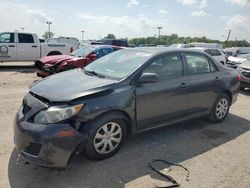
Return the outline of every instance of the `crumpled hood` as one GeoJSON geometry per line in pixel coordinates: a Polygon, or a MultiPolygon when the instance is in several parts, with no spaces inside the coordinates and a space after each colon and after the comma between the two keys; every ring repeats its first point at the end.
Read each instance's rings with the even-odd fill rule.
{"type": "Polygon", "coordinates": [[[82,59],[84,59],[80,57],[76,57],[68,55],[56,55],[52,56],[46,56],[38,60],[45,64],[50,64],[52,65],[57,63],[58,62],[66,61],[71,60],[77,61],[82,59]]]}
{"type": "Polygon", "coordinates": [[[235,63],[241,63],[245,61],[246,61],[246,59],[238,57],[229,56],[228,59],[230,62],[235,63]]]}
{"type": "Polygon", "coordinates": [[[117,81],[104,78],[100,78],[96,76],[86,75],[82,69],[73,69],[75,70],[68,71],[53,75],[35,83],[31,86],[30,91],[37,95],[47,99],[52,102],[68,102],[80,97],[86,96],[92,94],[107,90],[107,89],[111,89],[112,85],[116,83],[117,81]]]}

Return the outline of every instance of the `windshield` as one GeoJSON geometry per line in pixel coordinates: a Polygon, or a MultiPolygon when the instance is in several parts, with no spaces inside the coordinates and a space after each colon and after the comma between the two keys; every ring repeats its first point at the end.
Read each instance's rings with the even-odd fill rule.
{"type": "Polygon", "coordinates": [[[71,53],[72,56],[83,57],[85,57],[89,54],[94,51],[95,48],[91,46],[87,46],[89,47],[83,47],[78,49],[71,53]]]}
{"type": "Polygon", "coordinates": [[[85,71],[90,72],[95,72],[106,77],[111,77],[119,80],[126,77],[131,73],[138,67],[150,58],[153,54],[146,52],[142,52],[128,49],[124,49],[107,55],[97,60],[85,67],[85,71]]]}

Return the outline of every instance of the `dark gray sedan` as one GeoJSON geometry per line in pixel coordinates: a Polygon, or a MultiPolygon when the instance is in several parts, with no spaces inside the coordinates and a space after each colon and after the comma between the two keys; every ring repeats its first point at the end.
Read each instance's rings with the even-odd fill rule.
{"type": "Polygon", "coordinates": [[[220,122],[225,119],[232,104],[236,101],[239,89],[240,78],[236,70],[230,69],[217,62],[209,55],[201,52],[185,49],[155,48],[141,48],[125,49],[108,55],[95,61],[83,69],[78,69],[58,74],[42,80],[31,86],[30,91],[25,97],[16,117],[14,129],[15,145],[18,152],[24,160],[41,166],[58,167],[65,167],[73,156],[83,150],[87,157],[94,160],[107,158],[113,155],[119,150],[127,136],[147,130],[202,116],[207,117],[213,122],[220,122]]]}

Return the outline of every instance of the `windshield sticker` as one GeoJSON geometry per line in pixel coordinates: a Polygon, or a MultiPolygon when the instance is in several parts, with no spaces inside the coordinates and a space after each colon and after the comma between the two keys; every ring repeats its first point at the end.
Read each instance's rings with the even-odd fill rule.
{"type": "Polygon", "coordinates": [[[135,54],[139,56],[143,56],[147,57],[152,56],[152,54],[147,52],[138,52],[135,54]]]}
{"type": "Polygon", "coordinates": [[[7,46],[3,45],[1,46],[0,47],[0,56],[8,56],[8,54],[9,50],[7,46]]]}

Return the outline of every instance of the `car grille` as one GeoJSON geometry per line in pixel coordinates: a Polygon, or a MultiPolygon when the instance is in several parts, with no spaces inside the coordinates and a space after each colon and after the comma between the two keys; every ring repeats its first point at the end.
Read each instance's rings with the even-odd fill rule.
{"type": "Polygon", "coordinates": [[[44,70],[44,65],[41,61],[37,60],[36,62],[35,60],[35,67],[40,70],[44,70]]]}
{"type": "Polygon", "coordinates": [[[38,156],[42,146],[41,144],[34,143],[30,143],[29,146],[25,147],[24,150],[26,153],[36,156],[38,156]]]}
{"type": "Polygon", "coordinates": [[[250,78],[250,72],[242,72],[243,76],[247,78],[250,78]]]}
{"type": "Polygon", "coordinates": [[[28,112],[32,109],[24,103],[23,104],[23,111],[22,109],[23,114],[29,113],[28,112]]]}

